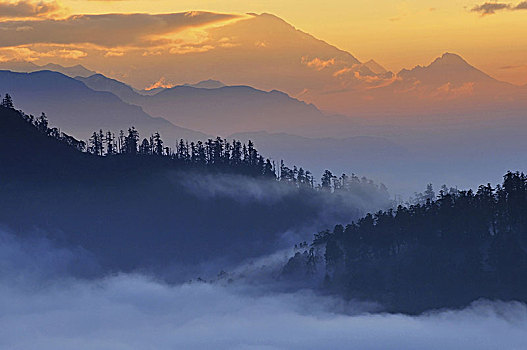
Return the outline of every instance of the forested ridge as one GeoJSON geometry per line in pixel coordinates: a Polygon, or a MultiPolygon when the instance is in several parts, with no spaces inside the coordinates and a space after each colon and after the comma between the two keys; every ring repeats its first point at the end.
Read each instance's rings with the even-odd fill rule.
{"type": "Polygon", "coordinates": [[[42,113],[38,118],[15,109],[14,104],[9,94],[5,94],[1,106],[29,124],[37,131],[70,147],[80,152],[106,158],[121,156],[129,157],[133,156],[137,159],[150,157],[151,161],[162,159],[165,163],[170,161],[173,166],[194,169],[207,168],[207,171],[219,171],[274,179],[303,188],[319,189],[331,192],[357,190],[362,186],[372,190],[388,191],[384,185],[377,186],[369,179],[357,177],[354,173],[350,176],[343,174],[339,177],[335,176],[331,171],[326,170],[318,184],[311,172],[295,165],[291,168],[285,165],[283,161],[277,166],[275,162],[261,155],[255,147],[254,143],[250,140],[245,144],[238,140],[229,141],[220,137],[203,141],[199,140],[195,142],[180,139],[174,149],[166,144],[158,132],[141,140],[139,132],[132,125],[125,133],[122,129],[116,134],[111,131],[104,131],[93,132],[92,136],[86,141],[78,140],[57,128],[49,125],[46,114],[42,113]]]}
{"type": "MultiPolygon", "coordinates": [[[[141,147],[137,131],[133,128],[121,139],[101,147],[100,131],[96,138],[84,143],[48,125],[45,116],[35,118],[15,110],[10,98],[4,98],[0,111],[0,207],[0,226],[23,235],[44,234],[59,244],[81,247],[96,257],[103,269],[128,271],[146,267],[168,271],[171,264],[192,264],[219,259],[225,264],[273,252],[288,232],[300,232],[306,227],[321,228],[332,222],[362,215],[371,209],[390,206],[390,199],[385,187],[354,175],[337,178],[327,170],[319,185],[308,171],[295,167],[289,168],[281,162],[278,166],[261,156],[252,143],[244,145],[237,141],[229,142],[219,138],[195,144],[180,141],[174,151],[162,146],[162,139],[154,134],[148,147],[141,147]]],[[[218,264],[218,270],[227,266],[218,264]]]]}
{"type": "MultiPolygon", "coordinates": [[[[424,202],[370,214],[346,226],[338,225],[332,230],[326,230],[316,234],[312,245],[314,250],[322,248],[326,271],[325,289],[350,298],[360,298],[380,302],[391,311],[418,312],[434,308],[465,306],[478,298],[527,301],[527,175],[517,172],[508,172],[504,177],[503,184],[493,187],[489,184],[480,186],[477,190],[461,191],[443,188],[436,197],[430,185],[427,191],[429,197],[424,202]]],[[[290,264],[299,262],[292,259],[290,264]]]]}

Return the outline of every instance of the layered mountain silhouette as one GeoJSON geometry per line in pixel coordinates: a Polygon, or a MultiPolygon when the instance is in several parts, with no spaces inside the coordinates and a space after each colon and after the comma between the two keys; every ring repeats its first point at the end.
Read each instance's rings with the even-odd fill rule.
{"type": "MultiPolygon", "coordinates": [[[[109,92],[115,95],[125,102],[134,104],[133,103],[139,98],[140,92],[134,89],[130,86],[118,80],[109,78],[101,74],[94,74],[87,77],[78,76],[74,78],[82,82],[91,89],[97,91],[102,91],[109,92]]],[[[151,94],[154,94],[163,90],[163,89],[160,90],[151,94]]]]}
{"type": "Polygon", "coordinates": [[[214,89],[219,88],[225,87],[226,85],[220,81],[210,79],[202,81],[194,84],[190,84],[188,83],[183,85],[186,86],[196,88],[214,89]]]}
{"type": "Polygon", "coordinates": [[[332,75],[341,71],[353,76],[353,72],[362,69],[363,74],[373,74],[354,56],[308,34],[297,29],[280,18],[270,14],[248,14],[245,18],[212,28],[207,29],[207,36],[201,43],[192,45],[193,50],[182,49],[180,53],[176,48],[158,55],[144,55],[141,51],[127,53],[126,58],[127,64],[123,64],[123,57],[108,57],[101,61],[92,61],[88,58],[82,58],[87,65],[108,76],[124,78],[125,82],[139,90],[162,79],[174,85],[211,79],[220,81],[227,85],[246,85],[267,91],[276,89],[295,97],[306,89],[315,89],[333,85],[340,79],[332,75]]]}
{"type": "MultiPolygon", "coordinates": [[[[457,54],[445,53],[426,66],[417,66],[410,70],[404,69],[389,79],[384,79],[381,85],[372,79],[372,84],[361,89],[354,88],[330,91],[323,96],[314,91],[307,92],[302,97],[308,100],[312,100],[322,108],[341,111],[348,111],[347,115],[354,114],[417,114],[469,112],[496,110],[497,111],[521,109],[527,105],[527,95],[524,89],[509,83],[499,81],[474,67],[457,54]]],[[[377,79],[382,79],[380,74],[377,79]]]]}
{"type": "Polygon", "coordinates": [[[0,91],[9,93],[13,98],[17,107],[38,117],[42,111],[46,113],[52,125],[60,126],[63,130],[77,137],[84,139],[88,138],[92,132],[100,129],[112,131],[116,133],[120,130],[126,130],[132,126],[139,130],[142,136],[148,136],[156,132],[161,132],[169,145],[175,143],[177,139],[182,138],[192,140],[208,137],[202,133],[179,127],[162,118],[155,118],[144,112],[141,107],[129,104],[124,102],[112,93],[92,90],[83,83],[60,73],[48,71],[42,71],[31,73],[18,73],[7,71],[0,71],[0,91]]]}
{"type": "MultiPolygon", "coordinates": [[[[302,101],[315,104],[320,110],[345,115],[414,114],[463,112],[476,108],[482,110],[510,108],[524,108],[527,103],[525,88],[498,81],[473,67],[457,54],[445,53],[426,66],[418,66],[412,69],[404,69],[397,73],[390,72],[374,60],[362,62],[351,54],[298,29],[276,16],[264,13],[260,14],[249,14],[244,18],[207,29],[204,38],[199,44],[193,43],[192,50],[183,48],[180,53],[177,48],[154,55],[145,55],[141,50],[127,53],[125,65],[122,57],[108,57],[103,60],[91,60],[87,56],[80,61],[108,76],[118,77],[141,94],[154,95],[166,89],[158,88],[148,91],[141,90],[148,86],[155,86],[155,82],[165,81],[164,86],[179,85],[189,82],[202,81],[197,85],[191,83],[188,87],[216,89],[225,86],[250,86],[263,91],[278,90],[302,101]]],[[[48,65],[43,67],[62,72],[67,75],[86,77],[91,76],[85,68],[77,66],[65,67],[48,65]]],[[[31,63],[9,62],[0,66],[8,69],[30,71],[44,68],[31,63]]]]}
{"type": "Polygon", "coordinates": [[[363,62],[363,66],[367,67],[370,71],[376,74],[383,74],[390,73],[385,68],[378,63],[372,59],[368,61],[364,63],[363,62]]]}
{"type": "Polygon", "coordinates": [[[95,90],[110,92],[118,96],[125,102],[140,106],[150,115],[164,118],[177,125],[215,135],[227,136],[233,133],[257,131],[302,133],[314,128],[327,121],[325,115],[314,106],[290,97],[286,94],[275,90],[267,92],[247,86],[224,86],[222,82],[211,80],[164,89],[151,95],[146,95],[119,81],[98,74],[85,78],[77,78],[91,88],[95,90]]]}
{"type": "MultiPolygon", "coordinates": [[[[445,53],[426,66],[419,66],[392,74],[374,60],[362,62],[351,54],[303,32],[276,16],[265,14],[248,14],[245,18],[208,29],[204,40],[191,50],[179,52],[175,47],[169,52],[145,56],[140,52],[127,53],[127,65],[118,57],[106,57],[103,63],[84,57],[82,61],[107,76],[118,77],[142,95],[154,95],[166,89],[158,88],[149,91],[141,90],[147,86],[153,86],[155,82],[165,81],[167,86],[182,84],[187,82],[202,81],[197,84],[187,84],[188,87],[215,89],[225,86],[250,86],[263,91],[281,91],[295,98],[315,105],[322,111],[345,115],[434,114],[460,112],[477,109],[483,110],[511,108],[522,109],[527,104],[525,87],[519,87],[496,80],[472,66],[457,54],[445,53]]],[[[84,77],[91,76],[86,69],[78,66],[70,67],[50,66],[46,68],[72,75],[84,77]]],[[[23,63],[9,62],[1,65],[9,69],[30,71],[43,68],[30,63],[24,68],[23,63]]]]}
{"type": "Polygon", "coordinates": [[[48,70],[58,72],[73,78],[78,76],[83,77],[87,77],[96,74],[96,72],[90,70],[79,64],[71,66],[64,66],[57,64],[53,63],[49,63],[45,65],[38,65],[34,63],[30,62],[20,61],[9,61],[5,62],[0,62],[0,69],[11,70],[11,71],[28,73],[33,72],[44,70],[48,70]]]}

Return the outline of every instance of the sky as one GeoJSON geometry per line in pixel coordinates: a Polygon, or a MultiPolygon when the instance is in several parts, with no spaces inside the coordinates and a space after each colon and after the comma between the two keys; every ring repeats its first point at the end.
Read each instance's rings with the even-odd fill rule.
{"type": "Polygon", "coordinates": [[[353,54],[362,62],[373,58],[387,68],[394,71],[428,63],[435,57],[446,51],[458,53],[479,68],[497,78],[517,84],[527,84],[527,11],[523,2],[495,2],[486,4],[482,1],[451,0],[447,1],[429,0],[379,0],[374,3],[366,0],[345,1],[291,0],[244,1],[239,0],[206,1],[202,0],[64,0],[60,2],[50,1],[52,5],[62,7],[61,14],[142,13],[165,13],[195,10],[241,14],[251,12],[259,13],[266,12],[276,15],[298,28],[353,54]]]}

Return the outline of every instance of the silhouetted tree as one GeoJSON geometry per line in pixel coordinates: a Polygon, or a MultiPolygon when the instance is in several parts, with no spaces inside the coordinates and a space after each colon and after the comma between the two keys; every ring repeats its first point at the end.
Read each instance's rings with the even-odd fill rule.
{"type": "Polygon", "coordinates": [[[41,115],[36,121],[36,126],[39,131],[45,134],[49,133],[48,132],[48,122],[46,114],[43,111],[41,115]]]}
{"type": "Polygon", "coordinates": [[[329,170],[325,170],[324,174],[322,175],[321,182],[321,188],[326,191],[331,191],[332,187],[332,182],[335,177],[329,170]]]}
{"type": "Polygon", "coordinates": [[[8,93],[6,93],[2,101],[2,102],[1,106],[6,108],[13,109],[14,109],[14,106],[13,101],[11,97],[8,93]]]}
{"type": "Polygon", "coordinates": [[[124,137],[124,153],[131,154],[136,154],[138,150],[139,134],[137,130],[132,125],[132,127],[128,129],[128,136],[124,137]]]}
{"type": "Polygon", "coordinates": [[[153,137],[153,143],[154,153],[158,155],[162,155],[163,153],[163,142],[159,133],[157,132],[156,132],[153,137]]]}
{"type": "Polygon", "coordinates": [[[106,134],[105,138],[106,148],[106,154],[109,155],[113,155],[117,153],[118,151],[117,146],[115,140],[115,136],[112,132],[108,131],[106,134]]]}

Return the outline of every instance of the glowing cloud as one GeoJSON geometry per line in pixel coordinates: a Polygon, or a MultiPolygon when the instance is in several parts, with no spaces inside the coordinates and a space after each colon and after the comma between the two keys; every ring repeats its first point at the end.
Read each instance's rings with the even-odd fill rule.
{"type": "Polygon", "coordinates": [[[24,18],[48,16],[54,14],[58,13],[62,8],[58,2],[54,1],[41,1],[35,2],[27,0],[14,1],[10,1],[0,0],[0,18],[24,18]]]}
{"type": "Polygon", "coordinates": [[[335,64],[335,59],[333,58],[326,60],[321,59],[317,57],[311,60],[310,61],[306,56],[302,57],[302,63],[311,68],[313,68],[319,71],[323,69],[331,66],[335,64]]]}
{"type": "Polygon", "coordinates": [[[0,22],[0,31],[5,34],[0,37],[0,46],[16,46],[43,43],[70,44],[87,43],[104,47],[122,47],[130,46],[141,47],[167,44],[167,39],[155,41],[150,38],[153,36],[174,33],[192,27],[198,27],[210,24],[215,22],[234,18],[234,15],[229,15],[199,12],[194,12],[190,15],[186,13],[164,14],[156,15],[138,14],[77,15],[59,20],[23,21],[16,21],[0,22]],[[33,27],[32,31],[21,31],[16,28],[33,27]]]}
{"type": "Polygon", "coordinates": [[[145,88],[146,91],[148,91],[159,88],[171,88],[175,86],[176,85],[167,82],[165,77],[161,77],[158,81],[149,86],[150,87],[145,88]]]}

